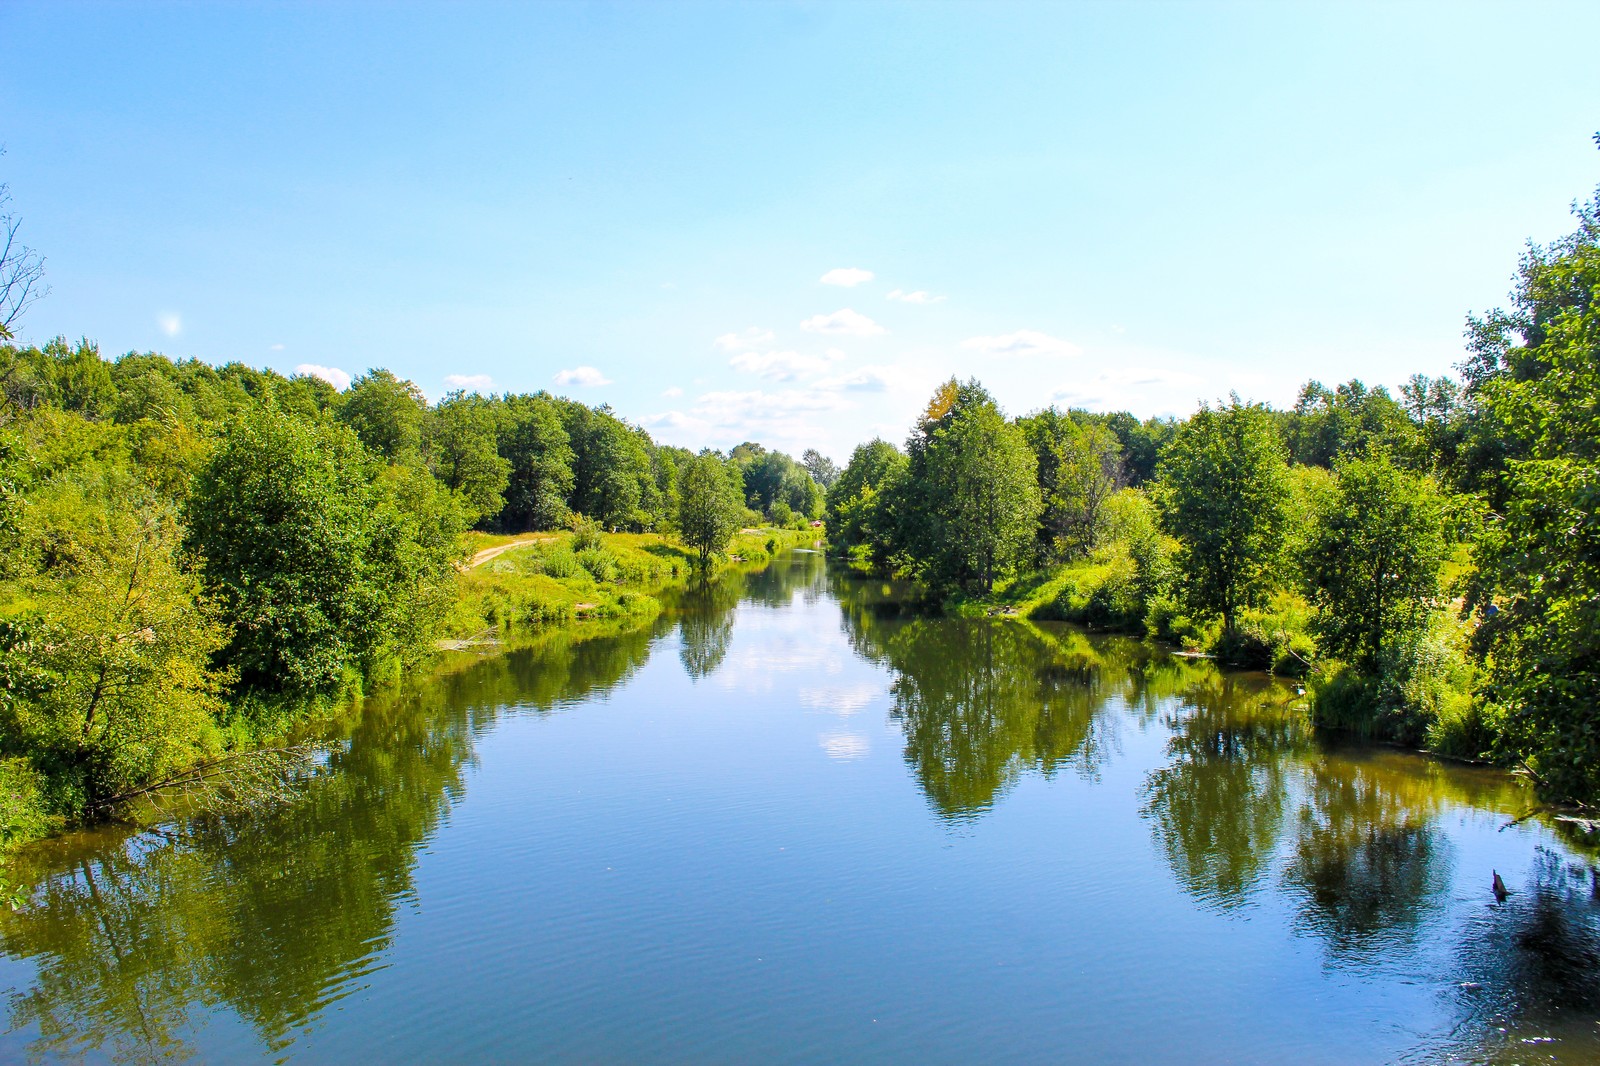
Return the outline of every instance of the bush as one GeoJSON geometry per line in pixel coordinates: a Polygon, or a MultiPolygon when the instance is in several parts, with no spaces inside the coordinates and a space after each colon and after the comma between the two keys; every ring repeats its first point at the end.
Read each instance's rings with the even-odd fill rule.
{"type": "Polygon", "coordinates": [[[571,540],[571,551],[578,553],[601,549],[603,541],[603,530],[599,522],[579,515],[574,515],[572,521],[573,534],[571,540]]]}
{"type": "Polygon", "coordinates": [[[611,582],[617,577],[617,563],[615,557],[609,552],[599,548],[581,549],[577,554],[577,561],[599,582],[611,582]]]}
{"type": "Polygon", "coordinates": [[[565,548],[556,548],[545,554],[540,561],[540,567],[543,573],[558,580],[569,578],[575,575],[583,568],[577,556],[571,551],[565,548]]]}
{"type": "Polygon", "coordinates": [[[1342,662],[1321,666],[1311,674],[1312,708],[1318,724],[1412,746],[1427,744],[1433,749],[1457,757],[1477,758],[1488,753],[1493,742],[1489,715],[1474,705],[1472,694],[1475,673],[1464,647],[1464,636],[1458,624],[1442,612],[1435,612],[1426,627],[1411,640],[1384,650],[1375,673],[1362,673],[1342,662]]]}

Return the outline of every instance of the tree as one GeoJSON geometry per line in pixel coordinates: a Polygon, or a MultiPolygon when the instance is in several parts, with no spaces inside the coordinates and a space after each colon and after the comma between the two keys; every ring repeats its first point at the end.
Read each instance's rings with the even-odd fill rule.
{"type": "Polygon", "coordinates": [[[1036,480],[1036,461],[1020,429],[1006,420],[986,391],[974,381],[958,386],[953,379],[937,392],[922,421],[922,438],[914,446],[907,486],[909,494],[901,516],[910,549],[924,575],[934,582],[987,593],[995,580],[1025,558],[1033,541],[1042,504],[1036,480]]]}
{"type": "Polygon", "coordinates": [[[419,388],[412,382],[399,379],[388,369],[371,369],[352,383],[339,410],[339,420],[349,426],[366,446],[385,458],[392,460],[418,453],[422,443],[424,422],[427,415],[427,401],[419,388]]]}
{"type": "Polygon", "coordinates": [[[22,316],[31,305],[48,294],[49,288],[43,283],[44,259],[19,239],[21,221],[10,209],[11,199],[8,183],[0,183],[0,340],[11,340],[22,316]]]}
{"type": "Polygon", "coordinates": [[[570,504],[573,509],[597,520],[612,531],[637,522],[643,505],[657,490],[646,436],[616,417],[608,407],[592,409],[573,401],[562,401],[563,420],[574,454],[574,487],[570,504]]]}
{"type": "Polygon", "coordinates": [[[567,516],[567,498],[574,488],[574,454],[557,405],[544,395],[516,395],[505,397],[498,428],[498,451],[509,465],[508,483],[504,493],[506,502],[498,523],[505,531],[559,528],[567,516]]]}
{"type": "Polygon", "coordinates": [[[53,813],[74,816],[96,811],[111,798],[178,770],[220,746],[214,723],[227,677],[210,664],[228,635],[212,605],[200,593],[197,576],[180,561],[177,515],[124,466],[94,463],[42,485],[30,498],[9,597],[26,605],[4,625],[12,647],[28,661],[26,684],[3,686],[23,699],[0,701],[5,712],[0,729],[7,755],[23,755],[47,775],[53,813]]]}
{"type": "Polygon", "coordinates": [[[1444,501],[1431,479],[1398,469],[1385,454],[1346,461],[1339,466],[1335,485],[1316,517],[1300,564],[1310,600],[1319,609],[1315,627],[1321,649],[1369,673],[1378,671],[1386,651],[1421,632],[1438,591],[1439,573],[1445,555],[1444,501]]]}
{"type": "Polygon", "coordinates": [[[471,511],[473,522],[498,515],[504,505],[503,491],[508,487],[510,464],[497,452],[496,411],[493,401],[458,391],[450,394],[436,407],[428,426],[428,449],[429,467],[445,486],[460,495],[471,511]]]}
{"type": "Polygon", "coordinates": [[[802,455],[802,463],[814,481],[826,492],[838,479],[840,471],[835,463],[815,449],[807,449],[802,455]]]}
{"type": "Polygon", "coordinates": [[[349,674],[370,677],[420,652],[447,587],[461,517],[425,470],[409,465],[379,466],[351,432],[341,427],[307,423],[265,407],[232,424],[196,482],[187,506],[187,547],[202,559],[205,585],[234,629],[221,658],[249,688],[302,695],[333,690],[349,674]]]}
{"type": "Polygon", "coordinates": [[[1472,322],[1473,358],[1462,367],[1468,381],[1469,434],[1495,516],[1476,550],[1481,577],[1473,599],[1484,621],[1478,632],[1490,665],[1484,698],[1502,722],[1507,752],[1530,765],[1553,798],[1587,801],[1600,797],[1600,739],[1594,694],[1600,691],[1600,298],[1600,195],[1576,209],[1577,231],[1547,247],[1533,246],[1523,258],[1512,308],[1472,322]]]}
{"type": "Polygon", "coordinates": [[[1205,404],[1180,429],[1168,449],[1160,471],[1164,525],[1181,543],[1176,570],[1186,578],[1190,598],[1198,608],[1222,615],[1225,632],[1234,632],[1240,608],[1254,604],[1263,592],[1283,546],[1290,493],[1285,456],[1269,410],[1264,405],[1244,404],[1234,395],[1229,404],[1214,410],[1205,404]]]}
{"type": "Polygon", "coordinates": [[[1050,408],[1020,420],[1019,424],[1036,458],[1039,484],[1044,504],[1040,533],[1044,548],[1049,554],[1082,555],[1094,550],[1104,523],[1104,506],[1121,481],[1121,447],[1115,434],[1100,421],[1079,421],[1050,408]]]}
{"type": "Polygon", "coordinates": [[[678,518],[680,533],[684,543],[695,550],[702,570],[708,566],[712,555],[724,552],[739,527],[744,505],[744,498],[738,467],[708,450],[700,453],[679,472],[680,509],[678,518]]]}
{"type": "Polygon", "coordinates": [[[884,499],[883,488],[905,474],[907,458],[892,444],[876,438],[855,448],[849,462],[829,490],[826,499],[826,530],[830,545],[837,551],[846,552],[857,546],[867,546],[879,563],[886,561],[890,545],[887,517],[882,506],[884,499]]]}

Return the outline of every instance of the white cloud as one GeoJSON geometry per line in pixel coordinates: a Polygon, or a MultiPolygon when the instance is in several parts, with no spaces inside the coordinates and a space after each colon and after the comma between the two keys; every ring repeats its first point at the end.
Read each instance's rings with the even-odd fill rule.
{"type": "Polygon", "coordinates": [[[485,374],[468,375],[456,374],[445,375],[444,382],[452,390],[462,390],[470,392],[486,392],[491,389],[493,383],[491,377],[485,374]]]}
{"type": "Polygon", "coordinates": [[[281,351],[285,349],[285,345],[281,343],[277,343],[269,346],[269,350],[274,351],[281,351]]]}
{"type": "Polygon", "coordinates": [[[819,387],[846,392],[885,392],[901,383],[902,377],[895,368],[882,366],[865,366],[846,374],[819,383],[819,387]]]}
{"type": "Polygon", "coordinates": [[[351,375],[342,369],[306,363],[297,365],[294,369],[295,375],[316,377],[327,382],[342,391],[348,387],[351,381],[351,375]]]}
{"type": "Polygon", "coordinates": [[[674,398],[682,396],[685,391],[680,387],[676,386],[672,386],[663,391],[662,396],[669,398],[674,398]]]}
{"type": "Polygon", "coordinates": [[[871,748],[870,740],[864,735],[852,733],[838,732],[819,734],[818,741],[825,754],[831,759],[848,761],[868,755],[871,748]]]}
{"type": "Polygon", "coordinates": [[[574,368],[562,370],[553,377],[556,385],[567,386],[573,385],[585,387],[597,387],[612,384],[611,380],[605,377],[603,373],[596,368],[588,366],[582,366],[574,368]]]}
{"type": "Polygon", "coordinates": [[[792,351],[745,352],[730,358],[730,365],[736,369],[766,377],[778,381],[788,381],[827,371],[834,360],[843,355],[831,348],[827,356],[808,355],[792,351]]]}
{"type": "Polygon", "coordinates": [[[182,332],[182,321],[180,315],[174,312],[165,312],[157,315],[157,322],[160,329],[169,337],[175,337],[182,332]]]}
{"type": "Polygon", "coordinates": [[[827,315],[817,315],[802,322],[800,327],[805,331],[830,335],[871,336],[886,333],[886,329],[867,317],[849,308],[845,308],[827,315]]]}
{"type": "Polygon", "coordinates": [[[991,357],[1028,357],[1039,356],[1072,357],[1081,354],[1081,349],[1072,343],[1032,330],[1019,330],[1012,333],[989,337],[974,337],[963,342],[963,347],[975,350],[991,357]]]}
{"type": "Polygon", "coordinates": [[[713,343],[718,347],[726,351],[735,352],[772,343],[775,339],[775,335],[772,331],[756,327],[751,327],[740,333],[727,333],[716,338],[713,343]]]}
{"type": "Polygon", "coordinates": [[[945,300],[945,295],[932,296],[929,292],[922,290],[907,292],[898,288],[887,294],[886,298],[890,300],[914,304],[930,304],[945,300]]]}
{"type": "Polygon", "coordinates": [[[1187,410],[1216,382],[1189,371],[1147,366],[1114,367],[1076,380],[1054,392],[1050,398],[1053,403],[1096,410],[1149,410],[1157,408],[1165,410],[1187,410]]]}
{"type": "Polygon", "coordinates": [[[873,271],[852,267],[850,268],[835,268],[825,273],[819,280],[821,284],[849,287],[872,281],[875,276],[873,271]]]}

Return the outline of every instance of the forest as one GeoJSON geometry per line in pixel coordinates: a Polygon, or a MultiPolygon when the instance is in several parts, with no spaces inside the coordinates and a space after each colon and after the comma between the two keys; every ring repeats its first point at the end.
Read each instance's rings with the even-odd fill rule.
{"type": "Polygon", "coordinates": [[[1600,202],[1576,206],[1577,230],[1546,246],[1532,245],[1521,259],[1509,308],[1469,319],[1461,379],[1413,375],[1396,396],[1353,380],[1332,388],[1311,380],[1287,411],[1233,397],[1180,420],[1048,409],[1008,420],[980,382],[949,380],[935,392],[901,448],[880,439],[858,446],[826,498],[829,545],[866,567],[913,578],[949,610],[1068,620],[1174,642],[1234,665],[1302,677],[1318,724],[1445,755],[1520,768],[1555,802],[1590,803],[1600,797],[1600,747],[1594,707],[1600,671],[1600,202]]]}
{"type": "MultiPolygon", "coordinates": [[[[1460,378],[1413,376],[1395,397],[1382,387],[1308,382],[1288,410],[1230,397],[1179,420],[1050,408],[1010,418],[976,379],[938,387],[901,447],[878,439],[858,446],[843,469],[813,449],[798,459],[747,441],[725,453],[664,446],[611,410],[547,394],[454,394],[431,404],[414,383],[374,368],[341,390],[318,378],[134,352],[109,360],[88,340],[25,346],[0,338],[0,840],[13,843],[104,816],[159,785],[214,775],[290,775],[292,764],[254,758],[319,709],[390,681],[431,655],[448,626],[460,625],[468,535],[570,530],[570,540],[528,555],[544,576],[588,572],[598,586],[663,564],[624,535],[669,537],[704,577],[749,527],[805,529],[824,516],[829,549],[862,568],[911,580],[930,609],[1071,621],[1174,643],[1233,665],[1301,677],[1317,724],[1527,772],[1550,801],[1585,804],[1600,798],[1600,746],[1592,711],[1600,652],[1600,198],[1578,208],[1575,232],[1523,255],[1509,308],[1470,319],[1460,378]]],[[[511,597],[496,586],[469,622],[565,622],[575,606],[511,597]]]]}
{"type": "Polygon", "coordinates": [[[609,410],[545,394],[484,396],[454,393],[431,405],[414,384],[375,368],[340,391],[319,378],[137,353],[106,360],[91,342],[56,339],[40,347],[0,346],[0,836],[18,842],[75,822],[104,818],[155,786],[220,776],[272,780],[295,772],[295,762],[259,754],[310,714],[396,678],[431,655],[444,628],[464,611],[475,626],[477,604],[463,605],[466,531],[573,530],[570,541],[544,557],[542,579],[575,571],[593,586],[621,582],[620,568],[645,554],[603,547],[605,533],[654,531],[682,541],[707,573],[741,528],[767,522],[799,528],[822,513],[822,489],[800,461],[749,442],[725,455],[662,446],[609,410]]]}

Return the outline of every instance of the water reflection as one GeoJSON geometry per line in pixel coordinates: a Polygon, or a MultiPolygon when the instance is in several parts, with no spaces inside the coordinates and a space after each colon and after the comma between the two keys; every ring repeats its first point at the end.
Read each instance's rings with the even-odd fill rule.
{"type": "Polygon", "coordinates": [[[1172,734],[1165,751],[1173,761],[1147,775],[1141,812],[1148,820],[1178,882],[1201,902],[1227,909],[1246,902],[1266,877],[1283,832],[1289,805],[1291,759],[1307,750],[1311,733],[1304,717],[1283,709],[1284,691],[1255,678],[1226,677],[1207,667],[1182,691],[1181,702],[1164,719],[1172,734]]]}
{"type": "MultiPolygon", "coordinates": [[[[1024,776],[1062,780],[1049,802],[1082,790],[1124,789],[1147,831],[1151,881],[1178,885],[1208,922],[1239,923],[1242,915],[1282,914],[1283,937],[1314,944],[1327,971],[1362,982],[1435,985],[1446,1025],[1417,1055],[1526,1058],[1524,1039],[1551,1037],[1550,1056],[1600,1056],[1600,884],[1590,864],[1595,832],[1565,823],[1526,869],[1501,867],[1517,890],[1503,905],[1492,902],[1481,851],[1505,839],[1492,829],[1525,809],[1528,795],[1507,775],[1452,767],[1392,751],[1340,746],[1313,735],[1287,688],[1261,675],[1225,674],[1207,661],[1170,656],[1138,642],[1012,619],[948,619],[921,615],[896,586],[830,572],[820,556],[800,553],[766,570],[684,590],[653,625],[632,632],[549,635],[531,646],[419,680],[411,690],[369,704],[332,731],[340,742],[330,770],[295,803],[261,814],[204,818],[159,834],[104,831],[40,846],[21,861],[42,880],[34,906],[0,918],[0,949],[33,962],[32,976],[10,999],[10,1030],[28,1032],[35,1057],[108,1056],[119,1061],[236,1056],[258,1048],[286,1057],[304,1034],[338,1015],[329,1008],[380,979],[402,909],[417,904],[417,855],[462,804],[480,744],[505,715],[542,715],[601,697],[635,680],[663,642],[691,680],[713,676],[739,640],[738,663],[796,663],[792,686],[739,688],[740,669],[724,670],[728,700],[789,700],[796,715],[862,713],[888,686],[901,756],[937,819],[975,828],[1024,776]],[[797,629],[741,628],[740,618],[822,601],[817,646],[794,655],[797,629]],[[1475,818],[1492,826],[1469,847],[1463,832],[1475,818]],[[834,670],[852,652],[878,669],[834,670]],[[243,1025],[246,1041],[213,1032],[243,1025]]],[[[884,760],[862,719],[804,736],[810,759],[858,787],[884,760]]],[[[923,872],[915,868],[891,883],[903,895],[923,872]]],[[[891,787],[906,788],[896,762],[891,787]]]]}

